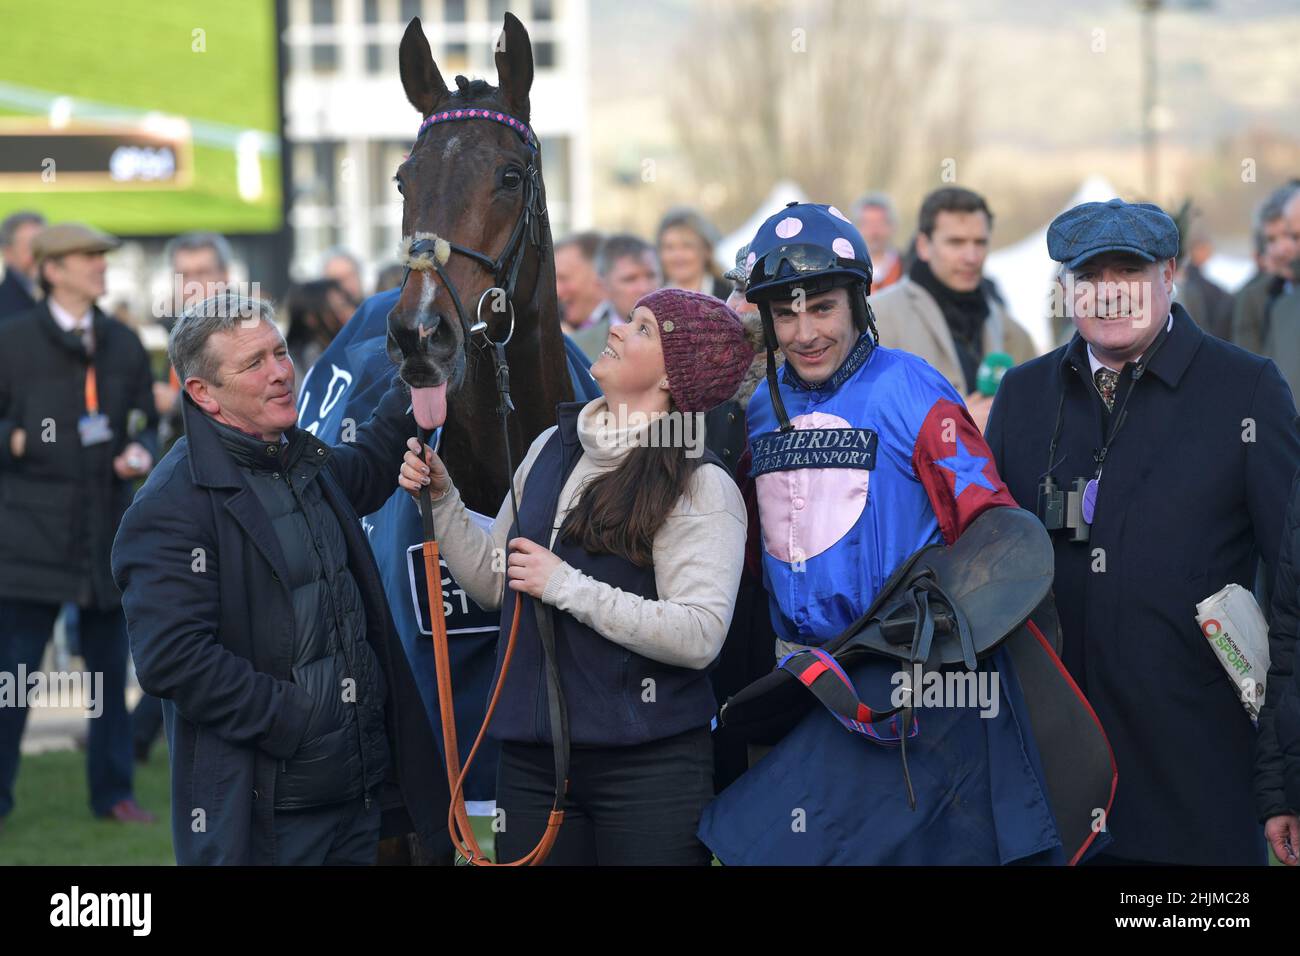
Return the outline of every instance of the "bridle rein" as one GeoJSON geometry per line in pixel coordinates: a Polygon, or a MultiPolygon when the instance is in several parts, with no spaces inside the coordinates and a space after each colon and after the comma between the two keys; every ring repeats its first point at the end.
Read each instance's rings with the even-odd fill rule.
{"type": "MultiPolygon", "coordinates": [[[[490,348],[493,358],[512,512],[517,530],[518,505],[513,478],[515,470],[509,442],[508,415],[512,410],[505,347],[514,335],[514,298],[520,267],[530,247],[539,249],[547,216],[541,193],[537,138],[527,124],[503,112],[482,108],[436,111],[422,122],[416,144],[427,128],[442,122],[476,119],[493,121],[511,127],[531,150],[523,178],[523,207],[504,248],[496,259],[429,233],[417,233],[407,240],[403,289],[412,271],[434,271],[453,301],[464,333],[466,347],[490,348]],[[443,269],[453,252],[475,260],[493,275],[496,285],[482,293],[472,324],[457,291],[443,269]],[[510,306],[510,328],[502,341],[492,340],[482,314],[484,302],[494,292],[510,306]]],[[[467,775],[492,720],[516,645],[524,594],[515,593],[512,622],[500,669],[484,719],[463,767],[460,762],[454,710],[449,647],[442,601],[438,546],[434,530],[430,488],[424,485],[420,494],[424,561],[446,769],[450,795],[448,827],[454,847],[469,865],[541,865],[553,847],[563,821],[570,755],[568,712],[559,676],[551,608],[534,598],[539,637],[542,645],[555,772],[554,798],[547,825],[537,845],[520,859],[506,864],[492,863],[479,845],[471,827],[463,791],[467,775]]],[[[512,592],[503,580],[502,607],[512,592]]],[[[419,440],[423,448],[431,437],[420,429],[419,440]]]]}

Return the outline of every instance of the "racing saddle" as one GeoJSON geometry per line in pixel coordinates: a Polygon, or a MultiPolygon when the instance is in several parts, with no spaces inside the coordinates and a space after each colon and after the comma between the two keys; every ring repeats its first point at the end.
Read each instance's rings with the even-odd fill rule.
{"type": "Polygon", "coordinates": [[[1054,551],[1048,534],[1035,516],[1020,508],[995,507],[978,516],[952,546],[931,545],[913,554],[892,574],[866,612],[827,644],[786,655],[776,669],[733,695],[719,712],[719,721],[752,743],[775,745],[820,701],[845,728],[882,745],[898,745],[910,806],[916,805],[907,763],[906,740],[918,734],[912,705],[872,708],[863,702],[845,670],[868,656],[893,658],[905,671],[960,666],[974,670],[982,659],[1003,646],[1016,673],[1026,708],[1027,724],[1037,744],[1047,794],[1070,865],[1107,842],[1096,822],[1110,813],[1119,779],[1109,741],[1094,711],[1059,659],[1060,640],[1051,590],[1054,574],[1054,551]]]}
{"type": "Polygon", "coordinates": [[[788,654],[774,670],[731,697],[722,708],[718,720],[756,743],[773,744],[786,734],[818,700],[848,729],[880,741],[901,741],[914,732],[909,705],[875,708],[862,702],[844,670],[866,655],[879,655],[928,669],[960,664],[972,671],[1028,618],[1050,593],[1054,572],[1054,555],[1049,536],[1035,516],[1020,508],[996,507],[982,513],[950,548],[938,543],[917,551],[895,570],[866,612],[827,644],[788,654]]]}

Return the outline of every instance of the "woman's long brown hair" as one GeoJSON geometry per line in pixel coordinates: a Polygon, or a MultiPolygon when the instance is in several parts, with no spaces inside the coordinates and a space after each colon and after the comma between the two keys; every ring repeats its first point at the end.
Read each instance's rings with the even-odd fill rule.
{"type": "Polygon", "coordinates": [[[592,553],[606,553],[621,557],[640,567],[652,566],[653,538],[681,496],[687,491],[692,475],[703,459],[687,457],[680,442],[672,442],[668,416],[662,416],[650,423],[644,444],[630,449],[616,468],[586,482],[580,490],[577,504],[568,512],[560,530],[560,537],[577,544],[592,553]]]}

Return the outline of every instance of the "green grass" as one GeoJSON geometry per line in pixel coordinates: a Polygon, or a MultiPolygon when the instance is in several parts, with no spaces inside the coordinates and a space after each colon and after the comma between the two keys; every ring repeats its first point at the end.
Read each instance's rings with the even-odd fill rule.
{"type": "Polygon", "coordinates": [[[273,132],[278,129],[273,5],[270,0],[169,0],[164,4],[153,0],[64,0],[42,4],[19,0],[0,0],[0,80],[73,96],[273,132]],[[195,29],[205,30],[205,51],[193,50],[195,29]]]}
{"type": "Polygon", "coordinates": [[[141,806],[158,816],[158,822],[151,825],[116,823],[94,819],[89,808],[84,753],[71,751],[55,752],[23,757],[15,790],[16,805],[0,835],[0,865],[174,865],[170,828],[169,770],[165,746],[156,748],[150,764],[136,765],[135,784],[136,797],[141,806]]]}
{"type": "MultiPolygon", "coordinates": [[[[136,766],[135,785],[137,799],[141,806],[158,816],[159,822],[152,825],[126,825],[93,819],[88,806],[84,752],[55,752],[23,757],[15,792],[16,806],[0,836],[0,865],[174,865],[169,819],[170,813],[169,769],[166,746],[161,743],[155,746],[150,764],[136,766]]],[[[471,817],[478,843],[491,857],[495,851],[490,817],[471,817]]]]}

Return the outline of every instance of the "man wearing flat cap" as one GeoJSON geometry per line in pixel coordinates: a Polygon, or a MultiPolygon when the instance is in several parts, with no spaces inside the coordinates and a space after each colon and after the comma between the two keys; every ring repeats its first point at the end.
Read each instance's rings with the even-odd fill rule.
{"type": "MultiPolygon", "coordinates": [[[[67,223],[46,227],[32,240],[38,279],[46,297],[28,313],[0,324],[0,563],[0,673],[36,675],[61,604],[72,602],[80,608],[82,649],[90,679],[85,686],[89,716],[87,761],[91,810],[97,817],[122,822],[153,822],[134,800],[131,728],[124,697],[129,650],[120,596],[111,574],[110,549],[119,523],[131,500],[135,480],[149,473],[154,459],[157,420],[148,355],[133,331],[105,314],[94,303],[105,292],[106,252],[119,244],[116,239],[79,224],[67,223]]],[[[28,706],[0,706],[0,825],[14,808],[14,784],[28,706]]]]}
{"type": "Polygon", "coordinates": [[[1257,732],[1231,681],[1196,622],[1197,605],[1232,582],[1251,589],[1259,559],[1275,569],[1288,491],[1300,462],[1293,396],[1273,363],[1204,333],[1179,304],[1171,304],[1179,234],[1173,220],[1155,205],[1114,200],[1072,207],[1050,224],[1048,253],[1064,266],[1057,299],[1077,330],[1069,344],[1006,373],[992,409],[987,436],[999,470],[1020,506],[1037,513],[1053,536],[1056,560],[1055,594],[1064,638],[1062,659],[1094,707],[1110,738],[1118,773],[1117,798],[1105,823],[1114,841],[1098,862],[1243,865],[1266,862],[1264,822],[1272,839],[1296,826],[1278,780],[1252,792],[1254,757],[1277,747],[1266,727],[1257,732]]]}

